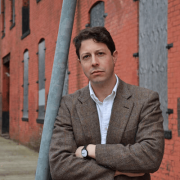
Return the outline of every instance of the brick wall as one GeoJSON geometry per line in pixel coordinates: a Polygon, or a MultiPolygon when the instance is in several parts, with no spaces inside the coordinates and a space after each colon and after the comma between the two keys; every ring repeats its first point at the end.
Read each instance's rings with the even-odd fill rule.
{"type": "MultiPolygon", "coordinates": [[[[30,34],[21,41],[22,31],[22,1],[15,1],[15,25],[10,31],[11,21],[11,1],[5,1],[6,11],[6,26],[5,37],[0,40],[1,80],[2,81],[3,66],[2,61],[3,57],[10,53],[10,113],[10,138],[38,150],[40,141],[43,125],[36,122],[38,105],[38,85],[36,82],[38,79],[38,57],[36,53],[38,52],[38,42],[44,37],[46,46],[45,61],[45,71],[46,81],[45,85],[46,99],[48,94],[52,69],[60,17],[62,1],[56,0],[53,2],[46,0],[42,0],[37,4],[35,0],[30,2],[30,34]],[[24,64],[22,63],[24,51],[27,49],[29,52],[29,89],[28,94],[29,118],[28,122],[22,121],[23,97],[23,82],[24,64]]],[[[180,97],[180,89],[179,72],[180,62],[178,59],[180,56],[180,40],[179,36],[180,32],[180,2],[177,0],[169,0],[168,9],[168,43],[174,43],[174,47],[168,51],[168,108],[174,109],[174,114],[169,116],[169,129],[172,130],[172,140],[165,140],[165,154],[160,169],[152,175],[152,180],[161,179],[180,179],[180,140],[177,133],[177,98],[180,97]]],[[[104,0],[105,11],[108,15],[105,19],[105,26],[110,32],[115,42],[117,50],[119,54],[115,69],[116,74],[123,80],[129,84],[139,85],[138,74],[138,58],[133,58],[133,53],[138,52],[138,41],[139,27],[138,29],[139,15],[138,2],[123,0],[112,0],[114,1],[104,0]]],[[[72,93],[88,84],[88,80],[84,75],[75,53],[75,48],[71,42],[69,57],[69,93],[72,93]]],[[[73,37],[90,22],[90,17],[89,13],[91,8],[98,0],[78,0],[74,22],[72,37],[73,37]]],[[[2,13],[0,16],[0,29],[2,29],[2,13]]],[[[0,87],[0,93],[2,93],[3,85],[1,82],[0,87]]]]}
{"type": "MultiPolygon", "coordinates": [[[[11,21],[11,1],[6,1],[6,15],[5,13],[6,21],[6,26],[5,37],[1,41],[1,46],[0,55],[1,61],[9,52],[11,56],[10,63],[10,138],[35,149],[38,149],[40,141],[42,130],[43,125],[36,122],[39,113],[35,111],[38,109],[38,85],[36,82],[38,79],[38,55],[36,54],[38,51],[38,44],[40,39],[44,38],[46,46],[45,63],[45,70],[46,81],[45,85],[46,99],[49,89],[50,81],[55,50],[56,43],[60,17],[62,1],[57,0],[53,3],[47,0],[43,0],[38,3],[35,1],[30,1],[30,33],[28,36],[21,40],[22,32],[22,1],[15,1],[15,25],[10,31],[11,21]],[[22,62],[23,58],[24,50],[28,50],[29,54],[29,76],[28,105],[29,115],[28,122],[22,121],[23,97],[23,81],[24,65],[22,62]]],[[[2,15],[1,13],[0,17],[1,19],[2,15]]],[[[1,65],[2,67],[2,60],[1,65]]],[[[2,93],[2,87],[1,90],[2,93]]]]}
{"type": "MultiPolygon", "coordinates": [[[[111,34],[114,40],[115,40],[116,48],[119,53],[118,61],[117,61],[115,69],[115,73],[123,80],[131,84],[138,85],[138,59],[133,58],[133,53],[138,52],[138,2],[129,1],[121,0],[117,0],[111,1],[105,0],[104,3],[105,7],[105,11],[108,15],[105,19],[105,26],[111,34]]],[[[88,84],[88,80],[84,75],[80,65],[77,59],[74,46],[71,43],[69,58],[69,68],[70,72],[69,81],[69,93],[72,93],[78,89],[83,87],[88,84]]],[[[89,11],[90,13],[91,8],[98,0],[82,1],[78,0],[77,3],[77,7],[76,12],[73,29],[72,37],[76,36],[80,30],[84,29],[86,24],[90,23],[90,16],[89,11]]]]}
{"type": "MultiPolygon", "coordinates": [[[[35,1],[30,1],[30,33],[28,36],[21,40],[22,32],[22,1],[15,1],[15,25],[10,31],[11,23],[11,1],[5,1],[6,11],[5,10],[6,23],[5,36],[1,42],[1,59],[10,53],[10,134],[10,138],[38,149],[42,131],[42,125],[37,123],[36,119],[39,113],[35,111],[38,109],[38,85],[36,82],[38,79],[38,57],[36,54],[38,50],[38,44],[41,38],[45,39],[46,48],[45,61],[46,70],[45,74],[46,78],[45,90],[47,95],[49,90],[50,80],[54,56],[60,17],[62,2],[57,0],[53,3],[47,0],[43,0],[38,3],[35,1]],[[23,83],[24,65],[22,62],[25,49],[29,51],[29,70],[28,111],[28,122],[22,121],[23,97],[23,83]]],[[[138,61],[132,57],[133,53],[138,51],[138,15],[137,10],[138,6],[137,2],[121,0],[111,1],[105,0],[105,13],[109,13],[105,20],[105,25],[112,35],[115,40],[117,50],[119,51],[119,58],[115,68],[116,74],[127,82],[138,85],[138,78],[137,73],[138,61]]],[[[88,81],[83,73],[80,65],[76,57],[74,46],[71,44],[69,56],[69,68],[70,72],[69,79],[69,94],[87,85],[88,81]]],[[[93,0],[89,1],[82,1],[78,0],[72,37],[73,37],[82,29],[84,29],[86,24],[89,23],[90,19],[89,13],[90,9],[97,1],[93,0]]],[[[2,20],[2,13],[1,15],[0,14],[2,20]]]]}
{"type": "MultiPolygon", "coordinates": [[[[11,16],[11,5],[10,1],[5,2],[6,10],[6,27],[5,36],[2,40],[1,50],[1,59],[9,53],[11,54],[10,65],[10,114],[10,137],[24,144],[29,145],[38,149],[42,130],[42,125],[36,123],[38,104],[38,85],[36,82],[38,79],[38,57],[36,54],[38,50],[38,44],[41,38],[45,38],[46,50],[45,59],[46,73],[45,71],[46,79],[46,98],[48,93],[56,43],[59,24],[61,6],[62,4],[58,1],[51,3],[47,0],[43,0],[38,3],[35,1],[30,1],[30,33],[28,36],[21,40],[22,32],[22,15],[21,11],[22,7],[22,2],[15,2],[15,12],[16,16],[15,21],[15,26],[10,31],[11,22],[10,24],[11,16]],[[29,74],[28,107],[29,121],[25,122],[21,120],[22,116],[23,102],[23,81],[24,65],[22,62],[25,49],[29,51],[29,74]]],[[[115,69],[116,74],[124,80],[129,83],[138,85],[137,66],[138,68],[138,59],[133,58],[132,54],[138,51],[138,37],[137,39],[138,31],[138,2],[121,0],[111,1],[105,1],[105,11],[108,15],[105,19],[105,26],[110,32],[115,40],[116,47],[119,53],[119,57],[115,69]]],[[[88,84],[88,80],[84,75],[76,56],[74,47],[71,43],[69,57],[69,69],[70,73],[69,78],[69,93],[72,93],[88,84]]],[[[77,5],[72,36],[73,38],[82,29],[84,29],[86,24],[89,23],[90,19],[89,12],[91,8],[97,1],[93,0],[89,1],[82,1],[78,0],[77,5]]]]}
{"type": "Polygon", "coordinates": [[[29,0],[23,0],[23,6],[29,6],[29,0]]]}
{"type": "Polygon", "coordinates": [[[180,63],[179,59],[180,55],[180,1],[176,0],[168,0],[168,44],[173,43],[173,48],[171,48],[168,52],[168,108],[173,109],[174,113],[170,115],[169,116],[169,129],[172,130],[172,139],[170,140],[165,140],[165,150],[163,160],[160,168],[158,172],[154,174],[152,180],[157,180],[155,179],[164,180],[164,179],[171,180],[179,180],[180,178],[180,137],[178,137],[177,112],[177,100],[180,96],[180,78],[179,80],[180,74],[180,63]]]}

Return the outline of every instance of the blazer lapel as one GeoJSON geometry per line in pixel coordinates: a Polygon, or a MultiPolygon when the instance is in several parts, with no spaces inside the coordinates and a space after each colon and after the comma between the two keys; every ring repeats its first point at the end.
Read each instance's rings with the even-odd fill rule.
{"type": "Polygon", "coordinates": [[[87,144],[100,144],[101,142],[100,128],[98,115],[96,105],[95,103],[90,96],[89,88],[87,85],[83,90],[79,98],[78,98],[80,102],[76,105],[78,115],[81,122],[82,127],[84,132],[87,144]]]}
{"type": "Polygon", "coordinates": [[[112,110],[111,117],[107,134],[106,144],[119,144],[123,135],[123,133],[125,130],[134,104],[133,103],[131,100],[131,94],[126,83],[119,79],[119,84],[114,102],[112,110]]]}

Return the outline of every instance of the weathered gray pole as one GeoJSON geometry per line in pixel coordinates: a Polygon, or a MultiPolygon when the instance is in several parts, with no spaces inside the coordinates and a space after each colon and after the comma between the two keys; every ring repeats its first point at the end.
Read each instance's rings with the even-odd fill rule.
{"type": "Polygon", "coordinates": [[[35,180],[49,180],[49,148],[52,134],[54,125],[55,119],[57,115],[62,95],[66,69],[68,56],[71,37],[76,5],[76,0],[63,0],[60,23],[59,28],[57,41],[54,60],[50,86],[46,111],[44,124],[42,136],[41,141],[38,161],[37,165],[36,174],[35,180]]]}

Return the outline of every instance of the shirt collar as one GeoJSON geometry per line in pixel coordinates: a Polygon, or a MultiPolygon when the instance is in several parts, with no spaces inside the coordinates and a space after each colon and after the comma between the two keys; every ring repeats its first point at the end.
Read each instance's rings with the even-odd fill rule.
{"type": "MultiPolygon", "coordinates": [[[[94,92],[91,85],[90,80],[89,82],[89,89],[91,98],[95,101],[99,101],[94,92]]],[[[116,83],[113,89],[111,94],[110,94],[111,96],[114,92],[115,95],[114,96],[115,98],[117,90],[119,84],[119,80],[116,74],[115,75],[116,79],[116,83]]]]}

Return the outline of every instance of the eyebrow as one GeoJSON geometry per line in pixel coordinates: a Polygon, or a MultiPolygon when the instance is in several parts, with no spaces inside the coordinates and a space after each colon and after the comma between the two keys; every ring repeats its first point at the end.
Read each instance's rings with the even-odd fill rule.
{"type": "Polygon", "coordinates": [[[105,51],[105,49],[98,49],[100,50],[96,50],[96,52],[99,51],[105,51]]]}
{"type": "MultiPolygon", "coordinates": [[[[87,51],[87,52],[81,54],[81,56],[91,53],[87,51]]],[[[102,51],[105,51],[105,49],[99,49],[94,52],[102,51]]]]}

